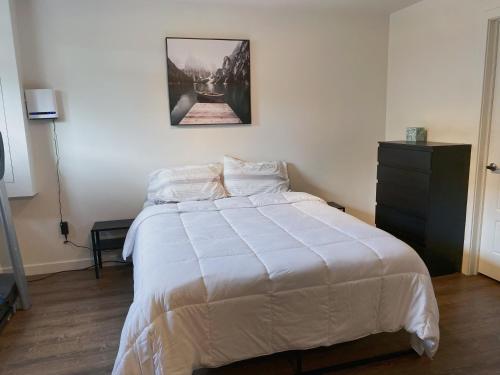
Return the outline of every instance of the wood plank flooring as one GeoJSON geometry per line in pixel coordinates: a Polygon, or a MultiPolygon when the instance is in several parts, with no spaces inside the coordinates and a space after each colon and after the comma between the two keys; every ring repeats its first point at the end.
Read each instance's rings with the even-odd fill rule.
{"type": "Polygon", "coordinates": [[[181,121],[179,125],[194,125],[199,124],[203,125],[212,124],[241,124],[242,122],[227,103],[196,103],[181,121]]]}
{"type": "Polygon", "coordinates": [[[103,278],[96,281],[93,270],[63,273],[41,281],[30,283],[29,287],[33,306],[29,311],[18,311],[0,334],[0,374],[49,375],[84,374],[110,374],[118,346],[121,329],[129,306],[133,297],[131,266],[107,267],[103,270],[103,278]]]}
{"type": "MultiPolygon", "coordinates": [[[[30,311],[19,311],[0,334],[0,374],[11,375],[26,374],[60,375],[73,374],[110,374],[117,350],[122,326],[133,296],[131,267],[105,267],[102,280],[95,280],[92,270],[66,273],[30,284],[33,306],[30,311]]],[[[439,374],[462,375],[500,375],[500,283],[482,276],[467,277],[459,274],[433,279],[441,316],[441,346],[434,360],[411,354],[367,365],[326,373],[346,375],[358,374],[369,375],[381,374],[388,375],[439,374]]],[[[212,370],[201,370],[201,374],[220,375],[293,374],[289,354],[280,354],[271,357],[255,359],[212,370]]],[[[324,357],[335,353],[335,349],[320,349],[312,355],[324,357]]]]}

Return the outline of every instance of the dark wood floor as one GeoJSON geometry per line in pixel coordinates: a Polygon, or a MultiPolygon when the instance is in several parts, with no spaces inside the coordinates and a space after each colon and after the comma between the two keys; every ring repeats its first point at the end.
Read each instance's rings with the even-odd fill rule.
{"type": "Polygon", "coordinates": [[[28,311],[18,311],[0,335],[0,374],[46,375],[79,374],[110,374],[118,346],[121,329],[133,296],[131,268],[127,266],[105,268],[101,279],[96,281],[93,270],[63,273],[41,281],[29,283],[33,307],[28,311]]]}
{"type": "MultiPolygon", "coordinates": [[[[103,278],[95,281],[92,270],[60,274],[45,280],[30,284],[33,306],[31,310],[18,312],[0,335],[0,374],[41,374],[45,375],[66,374],[110,374],[118,346],[121,328],[133,295],[130,267],[105,268],[103,278]]],[[[375,363],[327,373],[347,375],[356,374],[390,374],[407,375],[418,374],[489,375],[500,374],[500,283],[482,276],[467,277],[462,275],[453,275],[434,279],[434,283],[441,313],[441,342],[440,349],[434,360],[410,354],[375,363]]],[[[270,357],[243,362],[220,369],[202,372],[213,375],[288,374],[293,373],[286,353],[270,357]]],[[[327,352],[323,349],[321,356],[327,352]]]]}

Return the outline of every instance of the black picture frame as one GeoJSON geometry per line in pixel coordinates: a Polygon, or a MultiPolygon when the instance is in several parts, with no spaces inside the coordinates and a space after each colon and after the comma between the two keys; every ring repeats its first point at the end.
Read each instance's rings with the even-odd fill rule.
{"type": "MultiPolygon", "coordinates": [[[[239,126],[252,124],[251,87],[251,66],[250,39],[204,38],[180,37],[165,37],[166,57],[167,89],[169,101],[170,124],[177,127],[196,126],[239,126]],[[175,42],[177,51],[182,50],[182,41],[186,42],[186,48],[193,47],[199,42],[214,43],[214,47],[221,46],[227,42],[232,43],[226,46],[227,52],[233,46],[232,53],[218,56],[216,52],[209,52],[216,61],[221,61],[218,65],[204,61],[202,57],[196,56],[196,51],[189,51],[190,66],[186,57],[184,67],[178,67],[174,60],[176,56],[169,55],[169,41],[175,42]]],[[[204,48],[205,54],[210,50],[210,48],[204,48]]]]}

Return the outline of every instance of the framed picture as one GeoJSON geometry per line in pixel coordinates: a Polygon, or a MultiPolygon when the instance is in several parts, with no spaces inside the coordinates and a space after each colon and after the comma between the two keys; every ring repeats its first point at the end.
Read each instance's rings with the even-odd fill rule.
{"type": "Polygon", "coordinates": [[[250,44],[249,40],[222,39],[178,38],[166,37],[166,44],[168,89],[171,125],[181,126],[188,125],[220,125],[251,124],[251,117],[250,44]]]}

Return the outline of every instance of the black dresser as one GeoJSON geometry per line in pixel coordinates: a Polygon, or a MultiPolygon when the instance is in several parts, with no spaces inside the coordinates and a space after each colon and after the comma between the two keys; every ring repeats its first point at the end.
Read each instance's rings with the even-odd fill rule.
{"type": "Polygon", "coordinates": [[[447,274],[461,271],[467,199],[471,145],[424,142],[413,143],[402,141],[379,142],[378,155],[376,225],[407,243],[415,249],[423,259],[433,276],[447,274]]]}

